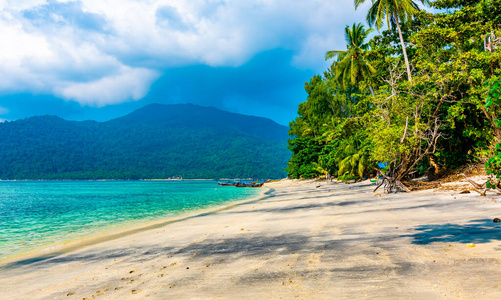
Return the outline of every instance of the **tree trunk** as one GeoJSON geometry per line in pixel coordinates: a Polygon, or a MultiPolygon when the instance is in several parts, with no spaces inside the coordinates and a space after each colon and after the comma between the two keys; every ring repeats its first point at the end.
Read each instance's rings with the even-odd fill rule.
{"type": "Polygon", "coordinates": [[[411,82],[412,81],[410,67],[408,60],[406,49],[404,42],[403,37],[399,23],[398,15],[397,15],[395,11],[395,16],[396,24],[398,31],[401,44],[404,58],[407,72],[409,82],[411,82]]]}
{"type": "Polygon", "coordinates": [[[375,94],[373,89],[371,85],[369,85],[369,88],[372,95],[373,96],[375,97],[375,94]]]}

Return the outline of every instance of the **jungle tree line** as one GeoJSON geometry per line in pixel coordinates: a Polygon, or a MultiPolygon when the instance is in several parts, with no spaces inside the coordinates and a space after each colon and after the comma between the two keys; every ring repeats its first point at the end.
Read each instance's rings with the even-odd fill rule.
{"type": "MultiPolygon", "coordinates": [[[[326,52],[326,59],[334,62],[322,75],[315,75],[305,85],[307,100],[299,105],[297,118],[290,123],[289,148],[293,154],[287,169],[290,178],[309,178],[329,174],[342,179],[361,178],[373,173],[378,162],[387,163],[385,170],[395,182],[433,170],[435,175],[444,169],[456,168],[474,162],[487,162],[488,171],[501,173],[501,146],[496,146],[501,138],[500,104],[501,42],[501,0],[453,0],[421,1],[440,12],[434,13],[419,9],[416,2],[409,0],[374,0],[367,14],[367,26],[361,23],[345,27],[346,49],[326,52]],[[381,29],[385,22],[388,28],[369,40],[368,36],[373,31],[369,25],[381,29]]],[[[356,7],[365,0],[355,0],[356,7]]]]}

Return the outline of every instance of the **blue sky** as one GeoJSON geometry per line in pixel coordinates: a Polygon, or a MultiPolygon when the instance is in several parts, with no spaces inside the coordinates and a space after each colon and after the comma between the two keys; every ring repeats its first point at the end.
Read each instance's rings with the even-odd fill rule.
{"type": "Polygon", "coordinates": [[[298,104],[306,100],[304,85],[314,74],[323,72],[329,64],[323,60],[326,50],[345,49],[344,26],[364,21],[368,3],[355,11],[352,0],[151,0],[0,0],[0,121],[19,119],[35,115],[51,114],[72,120],[90,119],[102,121],[121,116],[150,103],[191,103],[214,107],[233,112],[266,117],[286,125],[295,118],[298,104]]]}

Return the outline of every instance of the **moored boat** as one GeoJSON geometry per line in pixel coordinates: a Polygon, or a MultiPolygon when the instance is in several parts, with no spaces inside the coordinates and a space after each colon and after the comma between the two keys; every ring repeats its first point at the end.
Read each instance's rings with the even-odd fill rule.
{"type": "Polygon", "coordinates": [[[257,180],[256,183],[238,183],[234,186],[239,187],[261,187],[265,184],[263,183],[265,182],[257,183],[257,180]]]}
{"type": "Polygon", "coordinates": [[[250,182],[247,182],[247,183],[237,179],[238,180],[226,180],[226,182],[223,182],[217,181],[217,184],[220,186],[226,186],[245,187],[262,187],[264,184],[264,182],[258,183],[258,180],[252,181],[254,180],[250,180],[250,182]]]}
{"type": "Polygon", "coordinates": [[[237,183],[237,181],[232,179],[220,179],[216,181],[219,186],[235,186],[237,183]]]}
{"type": "Polygon", "coordinates": [[[223,183],[217,182],[218,185],[223,186],[236,186],[237,183],[223,183]]]}

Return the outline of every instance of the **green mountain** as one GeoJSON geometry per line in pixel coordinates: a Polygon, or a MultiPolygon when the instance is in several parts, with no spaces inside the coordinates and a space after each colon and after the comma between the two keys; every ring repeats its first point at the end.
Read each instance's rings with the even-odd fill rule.
{"type": "Polygon", "coordinates": [[[0,179],[116,179],[167,178],[175,176],[186,178],[285,178],[285,168],[291,153],[287,150],[288,128],[265,118],[248,116],[226,112],[214,108],[204,107],[189,104],[171,105],[151,104],[125,116],[105,122],[85,121],[67,121],[55,116],[38,116],[16,121],[0,123],[0,179]]]}

